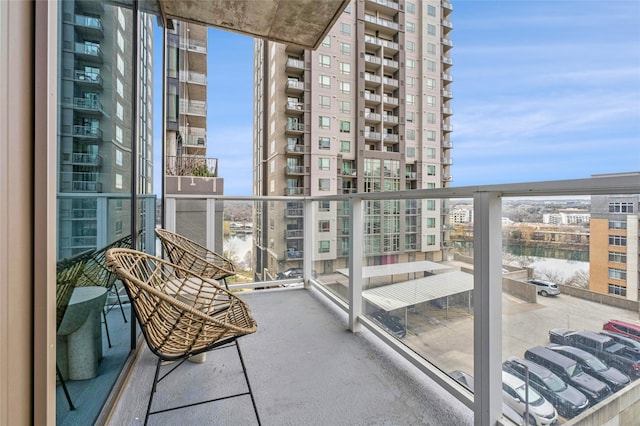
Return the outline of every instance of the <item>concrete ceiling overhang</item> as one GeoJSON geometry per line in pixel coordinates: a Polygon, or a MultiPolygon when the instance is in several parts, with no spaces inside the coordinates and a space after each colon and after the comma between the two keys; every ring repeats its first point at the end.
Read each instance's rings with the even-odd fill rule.
{"type": "Polygon", "coordinates": [[[157,0],[164,19],[173,18],[278,42],[295,45],[309,49],[316,49],[330,30],[348,4],[350,0],[157,0]]]}

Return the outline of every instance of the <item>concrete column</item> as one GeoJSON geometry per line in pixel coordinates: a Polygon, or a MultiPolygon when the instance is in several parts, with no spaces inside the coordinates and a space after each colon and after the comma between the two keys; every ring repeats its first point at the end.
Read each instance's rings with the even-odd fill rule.
{"type": "Polygon", "coordinates": [[[363,236],[364,232],[363,225],[363,199],[355,198],[350,199],[350,226],[351,244],[349,256],[349,287],[348,291],[349,305],[349,321],[348,328],[353,332],[359,332],[361,325],[357,319],[363,314],[362,291],[362,269],[363,247],[363,236]]]}

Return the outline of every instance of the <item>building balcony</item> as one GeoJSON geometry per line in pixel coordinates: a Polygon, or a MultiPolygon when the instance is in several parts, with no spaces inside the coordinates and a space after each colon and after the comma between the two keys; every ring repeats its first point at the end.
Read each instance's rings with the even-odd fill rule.
{"type": "Polygon", "coordinates": [[[305,167],[303,166],[285,166],[285,173],[289,175],[301,175],[305,173],[305,167]]]}
{"type": "Polygon", "coordinates": [[[218,158],[206,158],[198,156],[188,156],[184,155],[179,157],[173,156],[166,156],[165,163],[165,176],[182,176],[205,177],[217,177],[217,172],[218,158]]]}
{"type": "Polygon", "coordinates": [[[76,97],[73,100],[73,105],[74,109],[86,112],[102,113],[102,103],[96,99],[92,99],[76,97]]]}
{"type": "Polygon", "coordinates": [[[74,53],[79,56],[86,60],[95,62],[99,61],[102,62],[103,54],[100,46],[92,43],[87,43],[75,42],[74,45],[74,53]]]}
{"type": "Polygon", "coordinates": [[[179,106],[181,114],[193,115],[198,116],[206,116],[207,112],[206,101],[200,101],[190,100],[192,101],[181,99],[179,106]]]}
{"type": "Polygon", "coordinates": [[[197,84],[204,85],[202,84],[207,84],[207,75],[203,73],[199,73],[194,71],[180,71],[179,77],[180,81],[184,81],[188,83],[197,84]]]}
{"type": "Polygon", "coordinates": [[[378,65],[378,66],[382,64],[382,60],[381,58],[374,55],[369,54],[365,54],[365,55],[364,59],[366,63],[371,64],[378,65]]]}
{"type": "Polygon", "coordinates": [[[299,59],[289,58],[288,58],[286,62],[285,69],[288,72],[295,72],[300,73],[304,71],[304,61],[299,59]]]}
{"type": "Polygon", "coordinates": [[[285,251],[284,255],[285,259],[290,260],[299,260],[303,258],[303,252],[302,250],[294,249],[289,249],[285,251]]]}
{"type": "Polygon", "coordinates": [[[442,27],[447,28],[445,29],[452,30],[453,28],[453,24],[451,21],[443,19],[441,22],[442,27]]]}
{"type": "Polygon", "coordinates": [[[353,177],[353,178],[357,177],[357,169],[355,168],[343,168],[341,172],[341,175],[344,177],[353,177]]]}
{"type": "Polygon", "coordinates": [[[304,234],[304,230],[302,229],[287,229],[285,235],[286,239],[299,239],[303,238],[304,234]]]}
{"type": "Polygon", "coordinates": [[[452,165],[453,163],[453,159],[449,157],[442,157],[441,162],[444,165],[452,165]]]}
{"type": "Polygon", "coordinates": [[[412,171],[413,172],[406,172],[405,174],[405,178],[408,180],[416,180],[417,178],[417,173],[412,171]]]}
{"type": "Polygon", "coordinates": [[[442,107],[442,109],[441,110],[443,115],[453,115],[453,109],[451,108],[446,107],[442,107]]]}
{"type": "Polygon", "coordinates": [[[388,96],[384,95],[383,98],[383,103],[388,104],[395,105],[399,105],[399,99],[396,97],[388,96]]]}
{"type": "Polygon", "coordinates": [[[368,112],[364,114],[365,121],[380,122],[382,117],[381,114],[377,113],[368,112]]]}
{"type": "Polygon", "coordinates": [[[390,20],[381,18],[367,14],[365,14],[364,19],[366,23],[374,24],[374,26],[381,27],[381,29],[388,29],[396,31],[399,29],[399,24],[390,20]]]}
{"type": "Polygon", "coordinates": [[[287,154],[303,154],[306,152],[305,147],[304,145],[287,145],[287,146],[286,150],[287,154]]]}
{"type": "Polygon", "coordinates": [[[289,123],[285,124],[285,132],[290,133],[301,133],[305,131],[305,127],[304,123],[289,123]]]}
{"type": "Polygon", "coordinates": [[[365,91],[364,96],[365,101],[370,102],[368,103],[379,104],[381,101],[381,95],[376,94],[367,92],[366,93],[365,91]]]}
{"type": "Polygon", "coordinates": [[[72,135],[75,137],[82,139],[87,139],[102,140],[102,131],[99,127],[78,125],[74,125],[72,135]]]}
{"type": "Polygon", "coordinates": [[[387,142],[398,142],[399,140],[399,135],[397,134],[389,133],[385,133],[384,136],[384,141],[387,142]]]}
{"type": "Polygon", "coordinates": [[[444,55],[441,59],[442,63],[447,65],[451,66],[453,65],[453,61],[450,57],[446,57],[444,55]]]}
{"type": "Polygon", "coordinates": [[[206,41],[200,40],[190,39],[182,37],[180,39],[180,49],[187,50],[194,53],[207,54],[207,45],[206,41]]]}
{"type": "Polygon", "coordinates": [[[442,89],[442,95],[445,100],[451,100],[453,97],[453,95],[451,91],[442,89]]]}
{"type": "Polygon", "coordinates": [[[367,0],[369,7],[374,6],[382,6],[385,8],[391,9],[391,10],[395,11],[399,10],[399,4],[396,2],[388,0],[367,0]]]}
{"type": "Polygon", "coordinates": [[[445,182],[449,182],[453,181],[453,177],[450,175],[443,175],[442,177],[442,181],[445,182]]]}
{"type": "Polygon", "coordinates": [[[71,153],[71,164],[83,166],[100,166],[101,162],[101,157],[95,154],[79,153],[71,153]]]}
{"type": "Polygon", "coordinates": [[[303,187],[285,187],[285,195],[289,196],[294,195],[304,195],[305,191],[305,188],[303,187]]]}
{"type": "Polygon", "coordinates": [[[380,46],[385,47],[385,52],[389,51],[393,51],[397,52],[399,49],[399,44],[395,42],[384,39],[370,35],[365,35],[365,43],[376,46],[380,46]]]}
{"type": "Polygon", "coordinates": [[[399,67],[399,62],[395,60],[387,59],[383,59],[383,61],[382,62],[385,68],[385,70],[389,69],[393,71],[397,71],[399,67]]]}
{"type": "Polygon", "coordinates": [[[397,116],[388,114],[384,114],[383,116],[383,120],[385,124],[388,123],[394,124],[398,124],[399,122],[399,120],[397,116]]]}
{"type": "Polygon", "coordinates": [[[199,134],[196,133],[192,134],[182,134],[182,145],[190,147],[197,147],[206,148],[206,136],[203,134],[199,134]]]}
{"type": "Polygon", "coordinates": [[[441,43],[445,51],[448,50],[453,47],[453,43],[451,39],[447,38],[442,38],[441,43]]]}
{"type": "Polygon", "coordinates": [[[443,140],[441,143],[442,148],[448,149],[452,149],[453,148],[453,144],[452,142],[447,140],[443,140]]]}
{"type": "Polygon", "coordinates": [[[89,72],[82,70],[75,70],[73,75],[74,81],[78,84],[91,90],[103,90],[103,80],[98,72],[89,72]]]}
{"type": "Polygon", "coordinates": [[[365,139],[379,141],[381,140],[381,133],[379,132],[365,131],[364,134],[365,139]]]}
{"type": "Polygon", "coordinates": [[[286,91],[290,93],[299,93],[304,91],[305,87],[304,82],[300,81],[290,80],[288,80],[285,87],[286,91]]]}
{"type": "Polygon", "coordinates": [[[101,19],[93,17],[81,15],[75,15],[74,19],[74,23],[77,31],[86,36],[100,39],[103,35],[103,29],[101,19]]]}
{"type": "Polygon", "coordinates": [[[448,2],[444,1],[446,2],[442,2],[442,6],[444,10],[445,9],[450,12],[453,11],[453,7],[452,3],[448,2]]]}
{"type": "Polygon", "coordinates": [[[397,88],[399,86],[399,82],[397,79],[386,77],[383,78],[383,83],[385,86],[389,86],[393,88],[397,88]]]}
{"type": "Polygon", "coordinates": [[[442,126],[442,130],[445,132],[452,132],[453,130],[453,126],[451,124],[443,123],[442,126]]]}
{"type": "Polygon", "coordinates": [[[290,114],[296,115],[300,115],[304,113],[304,104],[301,102],[287,102],[286,107],[286,112],[290,114]]]}
{"type": "Polygon", "coordinates": [[[379,86],[382,80],[383,79],[379,76],[373,74],[367,73],[365,73],[364,76],[365,84],[371,86],[379,86]]]}

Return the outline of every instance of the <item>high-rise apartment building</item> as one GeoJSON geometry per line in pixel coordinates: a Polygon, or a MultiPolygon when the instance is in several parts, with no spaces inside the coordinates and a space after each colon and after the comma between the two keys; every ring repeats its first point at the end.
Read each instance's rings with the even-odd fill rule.
{"type": "Polygon", "coordinates": [[[59,106],[58,111],[59,128],[58,141],[59,165],[58,176],[58,258],[64,258],[83,251],[102,247],[130,233],[131,219],[127,208],[130,204],[132,153],[137,152],[138,162],[137,190],[139,194],[152,194],[153,158],[152,115],[152,70],[153,28],[151,15],[142,14],[138,23],[139,40],[132,40],[131,35],[135,17],[130,11],[99,1],[65,0],[60,2],[59,106]],[[133,93],[137,93],[140,107],[140,121],[134,121],[136,105],[133,93]],[[133,62],[135,48],[140,52],[140,63],[133,62]]]}
{"type": "MultiPolygon", "coordinates": [[[[589,289],[596,292],[621,296],[634,301],[639,301],[640,269],[639,265],[640,255],[639,243],[640,239],[640,195],[593,195],[591,199],[590,238],[590,276],[589,289]]],[[[640,180],[640,172],[617,174],[615,175],[636,175],[640,180]]],[[[596,175],[592,177],[613,176],[611,175],[596,175]]]]}
{"type": "Polygon", "coordinates": [[[166,110],[165,165],[164,172],[165,194],[169,202],[165,204],[166,222],[167,227],[204,245],[210,246],[207,235],[216,235],[220,238],[211,238],[214,250],[221,253],[223,249],[222,228],[222,204],[210,206],[208,200],[212,200],[212,196],[223,194],[223,180],[217,176],[217,158],[207,158],[207,73],[208,27],[177,20],[171,20],[166,32],[166,94],[166,110]],[[192,198],[198,194],[203,198],[192,198]]]}
{"type": "MultiPolygon", "coordinates": [[[[447,187],[451,179],[451,106],[451,3],[444,1],[410,0],[360,0],[351,2],[316,51],[260,40],[255,41],[254,194],[287,196],[304,195],[324,195],[447,187]]],[[[255,239],[257,254],[256,272],[266,271],[265,280],[286,268],[300,266],[304,257],[312,255],[315,270],[320,272],[347,264],[349,249],[347,205],[337,201],[321,202],[314,213],[314,229],[323,234],[312,254],[303,252],[302,201],[291,201],[277,211],[267,204],[256,210],[255,239]]],[[[439,200],[366,202],[364,219],[367,231],[363,242],[367,265],[391,263],[403,260],[441,260],[444,254],[448,213],[439,200]]]]}

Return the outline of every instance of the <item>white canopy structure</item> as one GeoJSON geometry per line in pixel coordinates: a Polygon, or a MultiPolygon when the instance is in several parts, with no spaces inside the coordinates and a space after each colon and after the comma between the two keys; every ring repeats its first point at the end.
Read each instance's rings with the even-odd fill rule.
{"type": "MultiPolygon", "coordinates": [[[[389,276],[393,275],[428,271],[429,272],[446,269],[450,269],[452,267],[431,261],[417,261],[411,262],[389,264],[369,266],[362,267],[362,278],[368,278],[382,276],[389,276]]],[[[349,269],[339,269],[336,271],[347,277],[349,276],[349,269]]]]}

